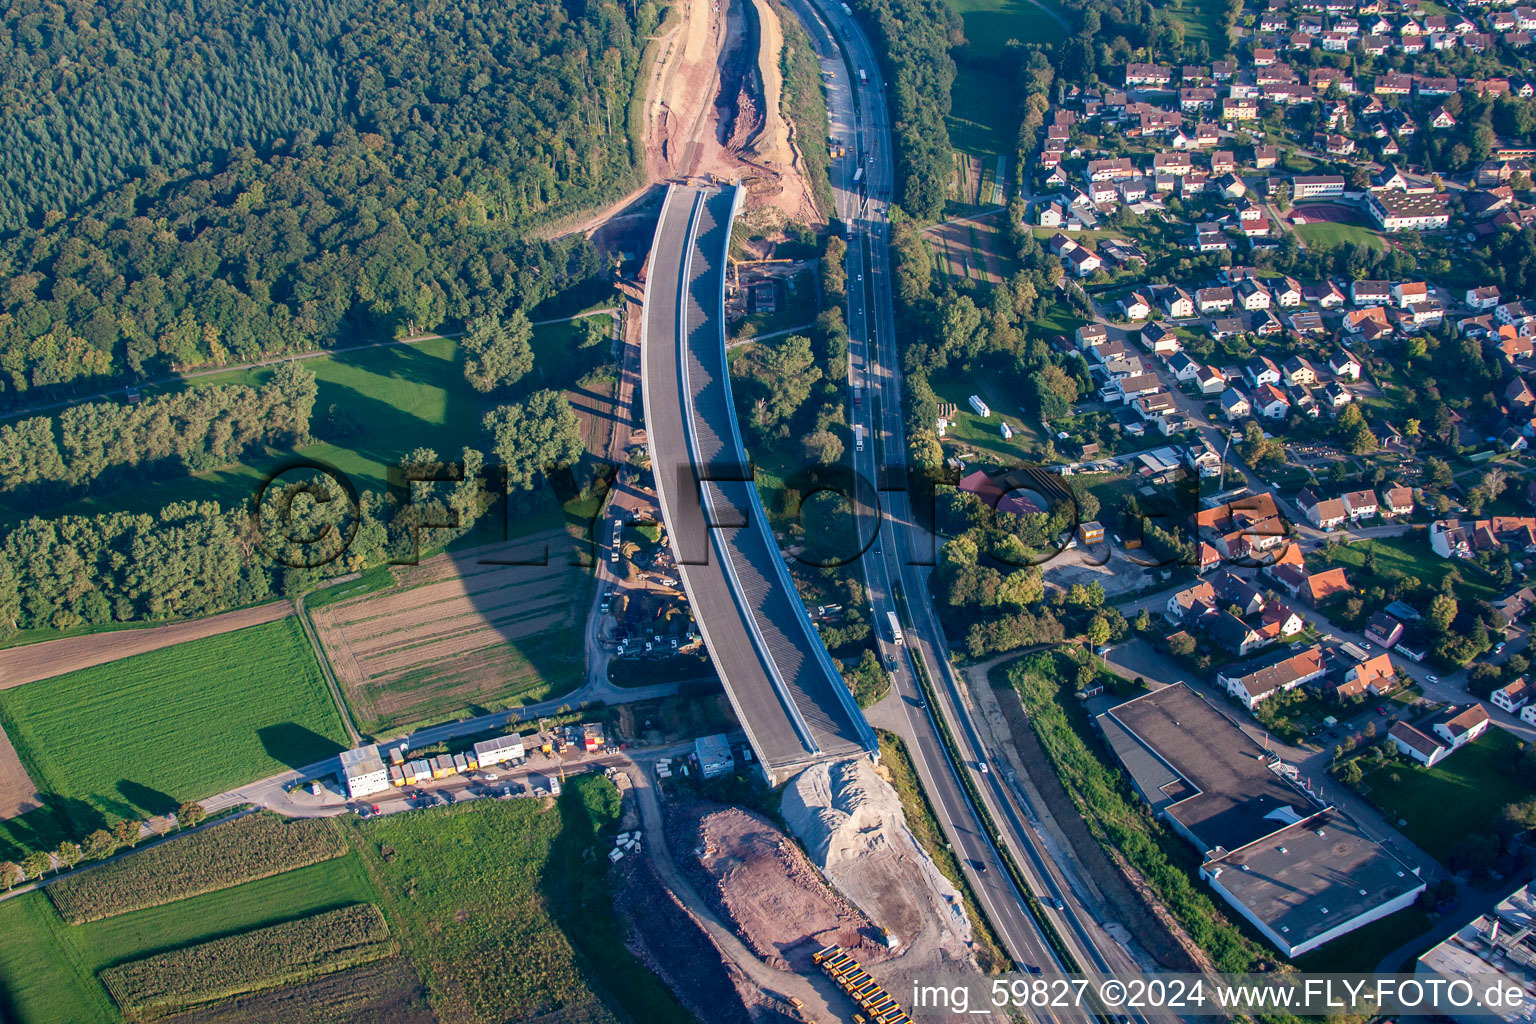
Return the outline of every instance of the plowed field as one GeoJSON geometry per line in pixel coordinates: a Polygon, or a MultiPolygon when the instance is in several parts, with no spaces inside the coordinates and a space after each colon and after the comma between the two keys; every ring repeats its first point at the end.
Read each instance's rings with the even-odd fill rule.
{"type": "Polygon", "coordinates": [[[373,732],[449,716],[470,708],[502,707],[543,700],[575,687],[583,676],[582,612],[588,595],[589,575],[569,564],[563,530],[518,542],[515,550],[500,546],[435,557],[416,567],[396,571],[400,582],[393,588],[315,610],[311,616],[331,664],[362,729],[373,732]],[[549,549],[548,565],[486,565],[482,560],[524,558],[547,542],[549,549]]]}

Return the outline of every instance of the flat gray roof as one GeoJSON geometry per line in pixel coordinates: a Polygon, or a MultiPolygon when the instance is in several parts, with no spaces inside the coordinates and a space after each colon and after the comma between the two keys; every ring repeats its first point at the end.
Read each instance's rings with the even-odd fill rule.
{"type": "Polygon", "coordinates": [[[1206,862],[1203,869],[1243,905],[1296,947],[1348,921],[1425,885],[1409,865],[1364,833],[1356,822],[1338,811],[1324,811],[1247,846],[1206,862]]]}
{"type": "Polygon", "coordinates": [[[1316,802],[1268,767],[1273,757],[1218,708],[1183,684],[1171,685],[1116,706],[1098,718],[1107,738],[1142,792],[1150,782],[1176,794],[1188,786],[1189,797],[1153,805],[1197,838],[1207,858],[1202,868],[1233,900],[1295,947],[1423,886],[1412,865],[1364,833],[1356,822],[1338,810],[1316,802]]]}
{"type": "Polygon", "coordinates": [[[1188,784],[1189,796],[1166,807],[1167,813],[1198,838],[1204,852],[1243,847],[1314,810],[1306,796],[1280,778],[1269,766],[1271,756],[1207,699],[1180,683],[1141,696],[1106,712],[1140,745],[1157,756],[1188,784]]]}

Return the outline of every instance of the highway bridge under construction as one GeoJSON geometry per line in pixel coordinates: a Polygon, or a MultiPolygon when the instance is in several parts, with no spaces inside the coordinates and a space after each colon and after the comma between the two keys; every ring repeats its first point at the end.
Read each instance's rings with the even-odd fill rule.
{"type": "Polygon", "coordinates": [[[770,781],[777,784],[812,763],[877,753],[876,739],[822,643],[796,591],[753,483],[731,397],[725,346],[725,268],[732,223],[743,194],[738,186],[701,187],[670,185],[654,236],[646,275],[642,335],[642,389],[648,440],[659,500],[683,584],[702,635],[743,728],[770,781]]]}

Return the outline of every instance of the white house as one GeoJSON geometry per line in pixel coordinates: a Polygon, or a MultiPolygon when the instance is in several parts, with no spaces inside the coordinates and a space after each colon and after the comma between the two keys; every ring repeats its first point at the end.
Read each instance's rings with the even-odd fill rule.
{"type": "Polygon", "coordinates": [[[1523,676],[1504,686],[1493,691],[1490,700],[1495,706],[1513,715],[1529,702],[1535,689],[1523,676]]]}
{"type": "Polygon", "coordinates": [[[1351,353],[1344,349],[1338,349],[1330,356],[1329,367],[1336,377],[1359,381],[1363,368],[1361,364],[1351,353]]]}

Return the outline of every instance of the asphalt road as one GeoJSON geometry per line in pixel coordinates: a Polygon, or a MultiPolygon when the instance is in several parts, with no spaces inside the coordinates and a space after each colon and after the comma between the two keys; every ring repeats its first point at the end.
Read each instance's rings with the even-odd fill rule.
{"type": "MultiPolygon", "coordinates": [[[[826,78],[833,135],[848,144],[851,156],[835,162],[832,171],[840,218],[848,227],[850,386],[862,385],[863,401],[850,404],[851,422],[864,426],[866,441],[852,456],[858,474],[879,487],[879,511],[860,501],[860,514],[879,517],[879,534],[860,560],[885,654],[898,660],[893,683],[899,726],[940,823],[989,919],[1016,963],[1051,970],[1062,966],[1004,867],[961,783],[958,772],[972,772],[992,817],[1033,890],[1045,900],[1061,899],[1063,910],[1045,910],[1085,971],[1127,974],[1140,970],[1123,948],[1107,937],[1060,867],[1043,857],[1018,793],[994,771],[979,772],[980,762],[998,762],[983,747],[947,655],[947,643],[927,596],[927,566],[934,553],[932,540],[914,520],[910,498],[902,486],[906,447],[901,417],[900,356],[895,337],[888,211],[894,188],[890,125],[880,66],[860,26],[830,0],[794,0],[817,46],[826,78]],[[932,715],[936,709],[952,724],[965,764],[951,763],[932,715]],[[939,695],[939,709],[925,707],[911,658],[921,660],[939,695]],[[902,645],[898,648],[884,623],[890,610],[904,622],[902,645]],[[852,68],[830,53],[828,30],[835,35],[852,68]],[[851,182],[860,159],[865,169],[865,192],[851,182]],[[858,69],[864,69],[869,82],[859,82],[858,69]]],[[[1081,1020],[1082,1012],[1056,1011],[1045,1019],[1081,1020]]]]}

